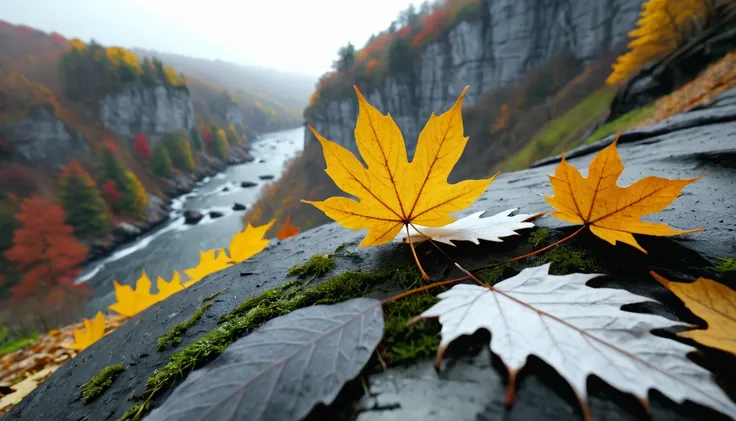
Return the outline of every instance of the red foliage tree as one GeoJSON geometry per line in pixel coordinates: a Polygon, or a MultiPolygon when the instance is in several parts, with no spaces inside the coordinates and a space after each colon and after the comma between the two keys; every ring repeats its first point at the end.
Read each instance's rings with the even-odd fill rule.
{"type": "Polygon", "coordinates": [[[213,139],[212,130],[208,127],[202,130],[201,129],[202,135],[206,143],[211,143],[213,139]]]}
{"type": "Polygon", "coordinates": [[[122,195],[118,189],[116,184],[114,180],[106,180],[103,186],[103,193],[108,203],[113,204],[113,205],[122,199],[122,195]]]}
{"type": "Polygon", "coordinates": [[[6,259],[23,273],[22,281],[11,289],[14,296],[19,299],[43,292],[46,297],[59,297],[59,290],[84,290],[83,286],[77,286],[73,284],[80,272],[80,266],[84,262],[88,249],[73,236],[73,228],[64,223],[65,214],[59,206],[40,197],[35,196],[26,199],[21,203],[17,219],[21,226],[13,234],[13,247],[5,252],[6,259]]]}
{"type": "Polygon", "coordinates": [[[133,149],[137,157],[145,161],[147,161],[151,158],[152,152],[146,137],[143,133],[139,133],[134,139],[133,145],[133,149]]]}

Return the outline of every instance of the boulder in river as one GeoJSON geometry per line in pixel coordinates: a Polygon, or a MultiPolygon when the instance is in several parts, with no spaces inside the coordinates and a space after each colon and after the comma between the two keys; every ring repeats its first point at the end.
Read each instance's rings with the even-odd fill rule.
{"type": "Polygon", "coordinates": [[[223,192],[229,192],[230,190],[231,189],[227,186],[224,187],[220,190],[223,192]]]}
{"type": "Polygon", "coordinates": [[[124,222],[122,222],[117,225],[113,231],[115,238],[115,242],[118,243],[126,242],[130,241],[136,237],[141,234],[141,229],[132,224],[124,222]]]}
{"type": "Polygon", "coordinates": [[[203,215],[198,211],[192,210],[188,210],[184,212],[185,224],[192,225],[197,224],[203,217],[203,215]]]}
{"type": "Polygon", "coordinates": [[[261,175],[260,174],[259,179],[264,180],[271,180],[275,178],[275,176],[271,175],[261,175]]]}
{"type": "Polygon", "coordinates": [[[264,163],[267,161],[264,159],[260,159],[259,158],[258,163],[264,163]]]}
{"type": "Polygon", "coordinates": [[[258,185],[259,184],[254,182],[248,181],[245,181],[241,182],[241,187],[244,188],[249,188],[254,187],[258,185]]]}
{"type": "MultiPolygon", "coordinates": [[[[312,255],[334,253],[335,266],[322,276],[312,276],[310,286],[327,284],[338,275],[358,272],[367,276],[400,266],[403,274],[414,276],[414,259],[408,245],[390,244],[365,248],[357,247],[365,235],[330,223],[307,231],[289,241],[269,246],[254,258],[222,270],[144,310],[61,367],[6,414],[7,420],[53,419],[57,421],[119,419],[138,401],[159,409],[185,377],[196,376],[198,371],[175,365],[194,357],[203,345],[214,352],[199,361],[204,365],[221,363],[212,344],[191,345],[208,333],[223,330],[218,320],[249,299],[281,294],[280,286],[297,278],[286,275],[292,266],[305,264],[312,255]],[[123,363],[125,372],[87,406],[78,398],[78,386],[86,383],[105,367],[123,363]],[[217,299],[208,302],[205,315],[179,336],[181,343],[158,353],[157,342],[203,307],[203,299],[216,295],[217,299]],[[174,378],[148,400],[139,398],[150,389],[146,382],[165,367],[174,378]],[[172,355],[186,351],[187,359],[175,360],[172,355]]],[[[671,206],[648,219],[680,229],[706,228],[702,231],[675,237],[635,236],[648,255],[625,244],[611,245],[585,231],[554,249],[513,263],[499,275],[502,280],[523,269],[549,262],[554,273],[603,273],[609,275],[591,280],[589,286],[622,289],[660,301],[665,305],[636,305],[636,311],[647,311],[671,319],[673,325],[698,321],[677,298],[649,275],[651,269],[674,280],[721,276],[713,267],[720,257],[734,256],[736,195],[730,193],[736,180],[733,140],[736,136],[736,103],[722,102],[715,108],[688,113],[721,113],[721,120],[699,119],[664,121],[656,131],[636,130],[617,148],[626,169],[617,184],[624,186],[649,175],[677,179],[706,176],[686,186],[671,206]]],[[[387,367],[372,363],[330,404],[305,419],[376,421],[391,419],[413,421],[498,419],[576,421],[582,420],[580,405],[565,380],[549,367],[531,358],[518,382],[513,408],[506,409],[508,373],[489,349],[489,333],[482,330],[449,347],[439,374],[434,371],[434,354],[438,342],[439,326],[435,321],[423,321],[414,325],[423,339],[402,349],[414,353],[400,364],[390,360],[387,367]]],[[[554,173],[559,160],[553,159],[534,168],[499,175],[480,198],[457,217],[485,210],[487,216],[516,207],[523,213],[552,211],[542,194],[553,194],[546,175],[554,173]]],[[[534,221],[536,227],[497,243],[482,241],[479,246],[462,241],[455,247],[439,245],[455,262],[469,269],[517,257],[568,236],[579,227],[545,215],[534,221]]],[[[648,418],[639,401],[591,376],[586,387],[593,416],[614,421],[648,418]]],[[[712,418],[715,413],[691,403],[678,404],[658,393],[648,393],[651,419],[695,420],[712,418]]],[[[418,257],[433,281],[456,278],[463,275],[447,258],[426,244],[418,257]]],[[[703,352],[699,359],[722,380],[724,390],[734,390],[733,362],[705,347],[691,348],[703,352]]],[[[384,299],[405,288],[405,282],[383,274],[378,287],[367,290],[372,298],[384,299]]],[[[576,156],[565,157],[570,164],[584,171],[597,152],[580,150],[576,156]]],[[[287,403],[302,396],[302,389],[276,388],[272,399],[287,403]]],[[[682,347],[695,345],[691,340],[676,342],[674,333],[660,339],[682,347]]],[[[113,284],[99,284],[98,297],[113,293],[113,284]]],[[[391,320],[400,326],[419,310],[413,307],[400,319],[391,320]]],[[[402,300],[384,306],[385,318],[393,308],[402,300]]],[[[97,297],[94,302],[100,309],[110,304],[97,297]]],[[[601,141],[598,146],[612,143],[613,135],[601,141]]],[[[242,354],[240,362],[249,364],[248,354],[242,354]]],[[[494,346],[501,346],[499,338],[493,337],[494,346]]],[[[177,419],[187,419],[187,414],[179,413],[177,419]]],[[[546,356],[541,349],[535,355],[546,356]]]]}
{"type": "Polygon", "coordinates": [[[213,219],[219,218],[225,215],[221,212],[217,211],[210,211],[209,214],[210,218],[213,219]]]}
{"type": "Polygon", "coordinates": [[[242,211],[246,209],[246,206],[237,202],[233,204],[232,210],[237,211],[242,211]]]}

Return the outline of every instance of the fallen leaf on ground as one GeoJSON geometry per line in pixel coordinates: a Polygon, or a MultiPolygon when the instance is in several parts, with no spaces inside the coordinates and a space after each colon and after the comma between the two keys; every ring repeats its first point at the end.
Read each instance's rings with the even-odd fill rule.
{"type": "MultiPolygon", "coordinates": [[[[451,245],[456,245],[451,241],[469,241],[479,245],[479,240],[483,240],[495,242],[502,242],[501,238],[519,234],[515,230],[535,227],[534,224],[528,221],[544,214],[540,213],[531,215],[527,214],[509,215],[517,209],[510,209],[482,219],[481,215],[486,211],[480,211],[442,227],[426,227],[417,225],[408,227],[412,242],[422,242],[430,238],[434,241],[451,245]]],[[[394,238],[394,242],[407,243],[406,233],[401,232],[394,238]]]]}
{"type": "Polygon", "coordinates": [[[188,287],[199,281],[209,274],[217,272],[230,266],[230,258],[224,253],[224,249],[213,249],[206,251],[200,251],[200,259],[198,264],[196,267],[184,270],[184,273],[190,277],[189,281],[185,282],[183,286],[188,287]]]}
{"type": "Polygon", "coordinates": [[[65,347],[76,350],[81,351],[85,349],[92,344],[104,336],[105,330],[105,318],[102,312],[98,311],[95,317],[91,320],[85,318],[83,319],[84,329],[76,329],[73,331],[74,339],[74,343],[67,343],[61,344],[65,347]]]}
{"type": "Polygon", "coordinates": [[[442,326],[440,347],[437,356],[438,367],[447,345],[462,335],[470,335],[482,328],[491,332],[490,349],[499,356],[509,370],[508,405],[513,402],[517,373],[525,366],[528,356],[535,355],[554,368],[571,386],[579,398],[586,420],[593,418],[587,404],[587,377],[594,374],[619,390],[633,394],[647,406],[649,389],[656,389],[675,402],[690,400],[713,408],[731,416],[736,415],[736,406],[713,381],[711,373],[690,361],[686,355],[696,348],[671,340],[651,335],[651,329],[669,327],[676,323],[661,316],[621,311],[622,305],[653,300],[620,289],[587,287],[586,282],[601,275],[592,274],[548,275],[550,264],[525,269],[515,276],[490,287],[460,284],[438,295],[440,301],[415,319],[438,317],[442,326]]]}
{"type": "Polygon", "coordinates": [[[130,285],[121,285],[114,279],[114,285],[116,302],[107,307],[111,310],[123,316],[127,317],[131,317],[148,307],[157,301],[156,297],[151,292],[151,288],[152,284],[144,269],[141,276],[136,282],[134,290],[130,285]]]}
{"type": "MultiPolygon", "coordinates": [[[[8,411],[54,371],[69,360],[77,355],[78,351],[64,347],[63,344],[70,342],[74,339],[74,331],[84,328],[85,323],[81,322],[50,331],[39,337],[31,346],[0,357],[0,385],[10,388],[13,392],[0,397],[0,416],[8,411]]],[[[124,322],[125,318],[117,315],[107,315],[106,320],[106,334],[118,328],[124,322]]]]}
{"type": "Polygon", "coordinates": [[[282,240],[296,235],[300,232],[300,228],[293,225],[290,220],[290,215],[285,221],[281,228],[277,232],[277,239],[282,240]]]}
{"type": "Polygon", "coordinates": [[[550,215],[567,222],[587,225],[593,234],[613,245],[618,241],[628,244],[646,253],[633,237],[633,233],[660,236],[668,236],[698,232],[703,229],[677,230],[661,223],[646,222],[639,220],[642,216],[661,211],[679,196],[682,188],[702,177],[679,180],[672,180],[651,176],[638,181],[627,187],[618,187],[617,181],[624,169],[616,148],[618,135],[613,143],[598,153],[589,165],[588,176],[584,178],[576,168],[567,163],[563,155],[554,175],[549,176],[554,196],[543,196],[550,205],[558,211],[550,215]]]}
{"type": "Polygon", "coordinates": [[[230,260],[234,263],[240,263],[255,255],[260,252],[269,245],[270,241],[263,238],[265,234],[275,222],[275,218],[266,224],[256,227],[254,227],[248,224],[245,230],[235,234],[231,240],[228,250],[230,260]]]}
{"type": "Polygon", "coordinates": [[[178,271],[174,271],[172,278],[170,282],[165,281],[160,275],[157,279],[157,286],[158,292],[154,295],[157,302],[162,300],[184,289],[185,288],[181,282],[180,275],[178,271]]]}
{"type": "Polygon", "coordinates": [[[706,321],[708,325],[707,329],[701,329],[678,332],[678,336],[692,339],[704,345],[726,351],[736,355],[736,292],[727,286],[713,280],[701,277],[691,283],[672,282],[652,271],[650,273],[655,279],[681,299],[687,307],[697,316],[706,321]]]}
{"type": "Polygon", "coordinates": [[[438,117],[433,113],[419,136],[413,160],[409,164],[405,143],[399,128],[389,115],[383,115],[368,103],[356,87],[359,105],[359,112],[355,130],[355,138],[360,155],[366,163],[367,168],[347,149],[323,137],[310,126],[310,130],[321,143],[327,166],[326,172],[341,190],[360,199],[358,201],[344,197],[332,197],[322,201],[302,201],[312,204],[345,228],[369,231],[359,246],[374,246],[392,241],[402,228],[411,224],[434,227],[440,227],[455,221],[450,213],[466,208],[480,196],[495,177],[481,180],[468,180],[448,185],[447,178],[461,156],[468,139],[463,133],[461,107],[467,86],[452,108],[438,117]]]}
{"type": "Polygon", "coordinates": [[[318,402],[327,405],[334,401],[346,382],[357,376],[370,358],[383,335],[384,323],[381,302],[373,299],[359,298],[332,305],[310,306],[271,320],[258,329],[229,346],[217,359],[200,369],[189,374],[187,378],[164,402],[147,417],[147,421],[201,420],[226,421],[230,420],[271,421],[294,421],[303,419],[318,402]]]}

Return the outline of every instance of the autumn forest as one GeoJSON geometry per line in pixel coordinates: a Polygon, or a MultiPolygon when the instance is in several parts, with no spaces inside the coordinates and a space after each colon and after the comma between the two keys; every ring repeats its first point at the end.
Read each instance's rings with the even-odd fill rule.
{"type": "Polygon", "coordinates": [[[0,419],[30,420],[52,411],[61,420],[114,418],[119,421],[232,420],[376,420],[385,415],[422,420],[499,418],[632,419],[731,419],[736,416],[733,370],[736,366],[736,280],[731,195],[736,83],[736,0],[612,0],[611,6],[580,2],[515,3],[490,0],[436,0],[411,3],[363,45],[344,44],[309,96],[301,76],[287,74],[296,88],[280,85],[268,70],[176,54],[102,44],[0,20],[0,419]]]}

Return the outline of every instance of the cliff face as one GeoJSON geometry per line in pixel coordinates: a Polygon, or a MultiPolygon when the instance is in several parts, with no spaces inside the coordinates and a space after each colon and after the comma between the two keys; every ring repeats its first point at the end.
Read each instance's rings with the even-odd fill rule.
{"type": "Polygon", "coordinates": [[[3,136],[11,142],[11,161],[16,161],[43,170],[57,170],[70,162],[73,158],[84,159],[90,155],[90,148],[82,134],[74,130],[57,117],[53,111],[45,108],[38,108],[30,113],[27,117],[17,122],[5,125],[1,130],[3,136]]]}
{"type": "MultiPolygon", "coordinates": [[[[363,93],[368,101],[384,113],[389,112],[402,130],[408,149],[414,146],[419,132],[433,111],[441,113],[452,104],[466,85],[470,86],[464,101],[464,107],[473,106],[483,92],[517,81],[530,70],[549,61],[557,55],[569,53],[584,62],[592,60],[599,52],[625,44],[628,32],[634,28],[643,0],[487,0],[483,15],[476,20],[461,22],[442,37],[428,45],[419,52],[419,62],[413,74],[402,79],[390,76],[384,79],[379,88],[363,93]]],[[[355,150],[353,130],[358,111],[357,100],[353,97],[318,104],[305,110],[305,121],[327,138],[355,150]]],[[[305,146],[315,140],[311,132],[305,131],[305,146]]]]}
{"type": "Polygon", "coordinates": [[[188,130],[195,126],[194,113],[188,90],[166,87],[162,85],[148,86],[137,84],[130,84],[117,93],[107,95],[100,101],[99,117],[109,130],[130,140],[139,133],[146,135],[154,147],[157,140],[177,129],[182,128],[188,130]]]}

